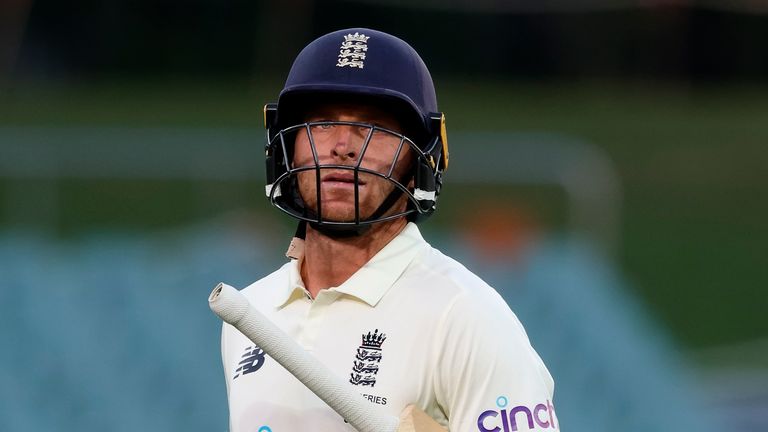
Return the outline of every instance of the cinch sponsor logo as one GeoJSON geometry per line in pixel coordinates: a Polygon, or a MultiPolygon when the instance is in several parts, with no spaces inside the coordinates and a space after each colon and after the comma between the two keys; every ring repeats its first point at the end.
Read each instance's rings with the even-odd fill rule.
{"type": "Polygon", "coordinates": [[[549,428],[556,429],[554,408],[548,399],[545,404],[538,404],[531,409],[523,405],[517,406],[507,409],[508,403],[508,399],[504,396],[500,396],[496,399],[496,403],[499,410],[487,410],[480,414],[477,421],[478,430],[481,432],[513,432],[521,430],[530,430],[535,428],[535,425],[542,428],[549,428]]]}

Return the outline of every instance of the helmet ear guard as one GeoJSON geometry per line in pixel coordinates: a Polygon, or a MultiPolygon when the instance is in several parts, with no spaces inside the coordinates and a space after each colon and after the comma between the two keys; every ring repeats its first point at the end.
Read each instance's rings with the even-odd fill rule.
{"type": "Polygon", "coordinates": [[[409,220],[417,222],[427,218],[435,209],[435,205],[439,189],[436,181],[436,177],[430,162],[426,157],[419,157],[416,163],[414,178],[414,189],[413,194],[418,203],[418,207],[414,212],[410,214],[409,220]]]}
{"type": "Polygon", "coordinates": [[[440,193],[442,184],[442,176],[448,164],[448,156],[447,137],[445,123],[445,115],[441,113],[430,113],[428,128],[428,139],[424,149],[424,156],[420,156],[416,162],[414,177],[414,196],[419,204],[415,212],[411,214],[410,220],[417,222],[424,220],[435,211],[437,199],[440,193]]]}
{"type": "Polygon", "coordinates": [[[267,197],[270,197],[272,187],[279,176],[285,171],[284,157],[281,146],[275,146],[271,145],[275,137],[279,132],[277,125],[277,103],[266,103],[263,109],[264,121],[264,126],[266,130],[267,138],[265,149],[266,175],[267,180],[266,191],[267,197]]]}
{"type": "Polygon", "coordinates": [[[285,181],[279,181],[289,170],[292,149],[291,143],[285,143],[278,122],[278,103],[267,103],[264,107],[264,124],[266,129],[267,141],[265,147],[265,168],[267,183],[265,187],[265,194],[267,198],[280,208],[285,207],[299,207],[301,203],[297,188],[289,184],[297,180],[293,177],[285,189],[283,186],[285,181]]]}
{"type": "Polygon", "coordinates": [[[447,169],[449,161],[449,155],[445,114],[441,112],[439,113],[430,113],[429,122],[429,128],[430,136],[439,140],[435,142],[434,148],[430,149],[433,155],[441,161],[438,167],[441,172],[443,172],[447,169]],[[438,152],[439,150],[439,154],[434,154],[438,152]]]}
{"type": "Polygon", "coordinates": [[[264,125],[265,129],[269,129],[276,124],[277,116],[277,103],[266,103],[263,109],[264,125]]]}

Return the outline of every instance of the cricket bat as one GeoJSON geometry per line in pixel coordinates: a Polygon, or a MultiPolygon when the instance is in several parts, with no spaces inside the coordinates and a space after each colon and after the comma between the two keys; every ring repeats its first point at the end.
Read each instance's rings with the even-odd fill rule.
{"type": "Polygon", "coordinates": [[[255,308],[250,303],[240,291],[228,285],[221,283],[214,288],[208,299],[211,310],[223,320],[237,329],[293,375],[343,418],[359,432],[446,432],[447,430],[414,405],[408,405],[402,412],[399,418],[382,412],[370,405],[342,379],[336,376],[324,365],[313,357],[255,308]]]}

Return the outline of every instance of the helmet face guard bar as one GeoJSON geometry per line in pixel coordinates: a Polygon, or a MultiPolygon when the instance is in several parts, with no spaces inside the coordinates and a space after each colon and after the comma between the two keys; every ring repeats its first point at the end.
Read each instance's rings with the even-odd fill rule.
{"type": "MultiPolygon", "coordinates": [[[[425,152],[410,139],[401,133],[368,123],[339,121],[323,121],[302,123],[271,133],[268,123],[266,154],[267,178],[266,195],[272,204],[290,216],[323,228],[343,230],[356,229],[405,216],[413,220],[427,215],[434,211],[436,196],[439,192],[439,176],[442,172],[441,159],[436,160],[429,151],[425,152]],[[329,219],[323,210],[322,172],[352,172],[354,216],[338,220],[329,219]],[[330,163],[321,163],[315,130],[339,127],[357,128],[359,139],[353,146],[355,151],[348,164],[330,163]],[[375,210],[361,215],[360,197],[361,175],[371,183],[385,181],[392,189],[375,210]],[[381,144],[381,137],[386,138],[390,147],[396,143],[388,167],[382,166],[375,169],[365,166],[366,156],[377,152],[370,149],[381,144]],[[305,134],[312,154],[312,161],[298,167],[294,159],[296,140],[300,134],[305,134]],[[302,198],[299,188],[301,176],[304,182],[311,181],[305,177],[314,174],[314,204],[307,204],[308,197],[302,198]],[[392,206],[404,195],[408,203],[403,210],[391,211],[392,206]],[[414,157],[400,158],[407,146],[414,157]],[[413,188],[409,187],[413,179],[413,188]]],[[[439,144],[436,139],[429,143],[426,149],[431,150],[439,144]]]]}

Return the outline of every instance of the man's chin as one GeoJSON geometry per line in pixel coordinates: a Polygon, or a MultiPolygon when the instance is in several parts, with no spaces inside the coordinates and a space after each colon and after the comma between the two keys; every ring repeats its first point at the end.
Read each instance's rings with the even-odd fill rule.
{"type": "MultiPolygon", "coordinates": [[[[344,205],[328,204],[324,203],[321,217],[323,221],[338,223],[355,223],[355,211],[353,205],[344,205]]],[[[360,220],[365,220],[368,215],[366,214],[360,214],[360,220]]]]}

